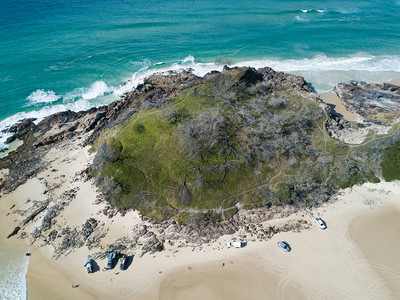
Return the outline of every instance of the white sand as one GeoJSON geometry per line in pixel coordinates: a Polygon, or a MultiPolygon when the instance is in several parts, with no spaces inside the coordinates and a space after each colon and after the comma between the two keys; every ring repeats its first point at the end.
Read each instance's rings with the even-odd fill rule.
{"type": "Polygon", "coordinates": [[[400,78],[395,78],[397,79],[394,79],[388,82],[395,85],[399,85],[400,87],[400,78]]]}
{"type": "MultiPolygon", "coordinates": [[[[242,260],[241,268],[246,276],[238,287],[242,287],[232,299],[301,299],[398,299],[400,295],[397,284],[400,279],[400,274],[398,268],[385,269],[386,275],[382,276],[377,270],[377,262],[369,260],[351,236],[349,230],[359,215],[380,213],[381,209],[391,210],[395,207],[400,209],[400,192],[398,184],[385,183],[376,185],[368,184],[361,187],[355,187],[352,192],[348,191],[336,202],[325,206],[312,212],[313,215],[321,215],[328,225],[328,229],[321,230],[315,226],[311,230],[298,233],[289,232],[276,235],[268,242],[248,245],[255,250],[248,253],[248,248],[237,250],[244,253],[237,259],[228,257],[225,261],[233,259],[234,263],[238,259],[242,260]],[[285,253],[275,245],[278,240],[284,240],[290,243],[293,250],[289,253],[285,253]],[[264,269],[261,271],[253,266],[254,258],[264,269]],[[254,283],[268,281],[269,287],[265,285],[257,288],[254,283]],[[265,276],[265,270],[279,278],[265,276]],[[392,286],[392,291],[385,286],[392,286]],[[266,287],[269,292],[263,292],[266,287]]],[[[227,268],[223,277],[219,277],[221,270],[212,269],[197,271],[193,270],[191,276],[189,272],[179,275],[178,270],[176,274],[165,280],[161,290],[161,299],[183,299],[189,290],[193,292],[192,299],[200,299],[203,292],[196,293],[195,282],[199,282],[206,287],[204,291],[212,291],[214,287],[219,287],[216,299],[226,299],[230,294],[231,289],[236,291],[237,285],[234,281],[230,286],[226,281],[230,276],[228,269],[230,266],[228,262],[223,268],[227,268]]],[[[371,236],[368,244],[374,245],[374,254],[385,255],[385,246],[377,234],[371,236]]],[[[396,237],[399,242],[398,233],[399,227],[389,227],[384,228],[389,236],[396,237]]],[[[387,263],[400,261],[400,255],[398,251],[392,251],[392,255],[387,257],[387,263]]],[[[369,220],[371,228],[377,224],[374,220],[369,220]]],[[[312,215],[308,214],[304,217],[311,219],[312,215]]],[[[236,276],[236,270],[232,270],[232,275],[236,276]]],[[[368,233],[361,226],[361,231],[368,233]]],[[[211,296],[212,292],[205,295],[211,296]]]]}
{"type": "MultiPolygon", "coordinates": [[[[384,249],[375,238],[378,234],[371,235],[371,241],[376,247],[371,250],[360,241],[357,229],[359,216],[393,208],[400,209],[400,183],[382,183],[378,184],[367,184],[347,190],[334,202],[308,212],[299,213],[283,220],[271,220],[263,225],[275,224],[292,219],[305,219],[313,223],[313,216],[321,215],[328,225],[328,230],[321,230],[317,227],[298,233],[290,232],[278,234],[268,241],[250,243],[243,249],[227,249],[225,243],[231,240],[232,236],[225,236],[213,243],[196,249],[166,245],[166,250],[156,254],[147,254],[141,257],[135,252],[133,262],[126,271],[119,271],[118,266],[113,270],[88,274],[83,266],[88,255],[99,250],[82,247],[57,260],[52,259],[52,246],[38,247],[39,243],[27,247],[32,253],[28,274],[28,293],[31,299],[67,299],[189,299],[227,299],[393,299],[400,297],[399,291],[395,287],[400,277],[397,268],[381,271],[376,264],[386,265],[399,257],[394,255],[386,261],[373,261],[384,249]],[[283,252],[276,244],[279,239],[289,242],[293,250],[289,253],[283,252]],[[78,288],[74,289],[70,286],[77,284],[78,288]]],[[[3,195],[0,201],[1,221],[9,225],[2,234],[8,234],[24,217],[14,214],[7,215],[12,204],[17,205],[12,211],[24,209],[47,198],[42,192],[47,188],[61,185],[50,192],[57,196],[67,189],[79,187],[78,195],[57,218],[57,223],[80,227],[92,215],[109,231],[102,242],[103,246],[125,236],[132,236],[132,227],[141,222],[137,213],[131,212],[124,217],[118,215],[111,220],[99,212],[106,204],[94,205],[96,190],[90,183],[74,179],[76,173],[84,169],[91,158],[85,149],[72,146],[51,151],[45,158],[52,161],[50,169],[29,180],[11,194],[3,195]]],[[[28,234],[42,221],[41,216],[25,229],[28,234]]],[[[391,237],[395,236],[390,227],[382,227],[391,237]]],[[[97,260],[101,269],[107,262],[97,260]]],[[[28,243],[27,239],[20,243],[28,243]]]]}

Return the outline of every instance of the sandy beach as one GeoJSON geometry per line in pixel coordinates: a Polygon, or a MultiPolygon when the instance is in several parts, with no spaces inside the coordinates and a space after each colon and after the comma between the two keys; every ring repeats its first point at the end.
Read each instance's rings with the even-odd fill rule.
{"type": "Polygon", "coordinates": [[[225,299],[230,296],[230,291],[235,291],[233,299],[307,299],[397,299],[399,295],[400,269],[398,263],[400,256],[397,251],[400,240],[398,235],[400,207],[398,185],[389,183],[367,184],[345,191],[335,203],[326,205],[305,215],[305,217],[320,216],[327,222],[328,227],[325,231],[315,227],[310,230],[299,233],[283,233],[275,236],[263,245],[249,245],[249,249],[237,250],[243,253],[238,257],[225,259],[225,266],[196,271],[175,274],[164,281],[160,291],[161,299],[183,299],[190,294],[199,295],[193,299],[199,299],[204,295],[218,299],[225,299]],[[275,245],[278,240],[285,240],[292,246],[291,253],[285,253],[275,245]],[[234,279],[238,272],[244,275],[239,285],[233,281],[228,285],[230,274],[234,279]],[[197,294],[198,281],[206,288],[197,294]],[[240,262],[234,269],[230,264],[229,259],[240,262]],[[255,285],[260,282],[264,284],[259,287],[255,285]]]}
{"type": "Polygon", "coordinates": [[[388,82],[395,85],[400,85],[400,78],[395,78],[397,79],[394,79],[388,82]]]}
{"type": "Polygon", "coordinates": [[[322,93],[320,96],[323,101],[329,105],[330,105],[332,110],[338,114],[344,119],[348,121],[357,121],[361,118],[352,112],[348,111],[335,92],[331,91],[330,92],[322,93]]]}
{"type": "MultiPolygon", "coordinates": [[[[291,220],[306,220],[314,225],[307,231],[278,233],[269,240],[250,242],[242,249],[228,249],[225,244],[244,232],[240,231],[231,236],[225,235],[214,242],[196,247],[182,247],[166,244],[163,252],[141,255],[139,251],[132,252],[133,260],[127,270],[120,271],[118,265],[112,270],[106,271],[101,270],[106,265],[106,259],[96,261],[100,270],[90,275],[83,266],[88,256],[99,250],[82,247],[54,260],[52,246],[37,243],[30,245],[29,238],[18,240],[14,237],[9,240],[4,238],[23,218],[22,210],[46,199],[45,190],[49,189],[58,197],[67,188],[79,188],[76,196],[56,219],[58,224],[67,224],[71,226],[81,226],[88,217],[96,217],[107,232],[101,242],[102,246],[112,243],[119,238],[131,236],[133,226],[142,222],[137,212],[128,212],[125,216],[117,215],[111,219],[100,213],[106,204],[95,204],[97,193],[91,181],[76,180],[76,176],[91,159],[88,149],[73,144],[70,148],[59,147],[49,152],[46,158],[52,165],[36,177],[30,179],[10,194],[2,195],[0,207],[2,227],[2,243],[8,243],[12,247],[16,245],[32,253],[27,276],[28,299],[188,299],[210,298],[215,299],[393,299],[399,298],[400,266],[400,254],[394,250],[400,245],[400,239],[398,235],[400,208],[400,183],[366,184],[342,191],[335,199],[319,208],[297,213],[288,217],[266,221],[261,225],[269,226],[282,224],[291,220]],[[322,231],[313,221],[314,216],[321,216],[327,223],[328,229],[322,231]],[[279,240],[286,240],[292,248],[292,252],[286,253],[276,246],[279,240]]],[[[28,233],[43,220],[39,218],[24,230],[28,233]]]]}

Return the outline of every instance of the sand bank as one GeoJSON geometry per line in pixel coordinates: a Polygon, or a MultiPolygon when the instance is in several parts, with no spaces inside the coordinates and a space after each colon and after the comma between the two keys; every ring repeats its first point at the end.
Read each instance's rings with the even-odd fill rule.
{"type": "Polygon", "coordinates": [[[398,254],[399,230],[399,221],[400,196],[399,185],[388,183],[382,184],[368,184],[345,191],[336,202],[304,214],[305,219],[320,214],[329,226],[325,231],[315,227],[310,230],[299,233],[288,232],[276,235],[270,241],[256,245],[248,245],[255,250],[247,253],[247,249],[238,249],[238,253],[245,252],[234,258],[227,258],[223,268],[220,261],[214,262],[214,266],[208,268],[204,267],[191,271],[180,269],[165,279],[160,290],[160,299],[185,299],[190,295],[195,299],[206,296],[216,299],[285,299],[396,299],[400,298],[399,283],[400,277],[399,268],[400,254],[398,254]],[[287,254],[276,246],[277,240],[286,240],[292,247],[292,251],[287,254]],[[233,260],[235,267],[230,266],[229,259],[233,260]],[[367,233],[368,239],[363,239],[367,233]],[[382,226],[381,219],[385,220],[382,226]],[[390,250],[386,246],[391,246],[390,250]]]}
{"type": "MultiPolygon", "coordinates": [[[[395,286],[399,278],[397,268],[381,271],[376,264],[388,265],[396,256],[385,261],[377,261],[374,257],[385,251],[381,242],[375,240],[380,234],[372,234],[370,243],[377,246],[371,250],[361,242],[358,234],[366,225],[356,217],[374,213],[383,210],[400,209],[400,183],[381,183],[377,184],[367,184],[342,191],[336,200],[310,211],[304,211],[283,219],[276,219],[264,222],[262,226],[271,226],[292,220],[306,220],[313,223],[313,216],[320,216],[328,223],[328,229],[322,230],[315,225],[308,231],[280,233],[265,241],[250,242],[244,249],[227,249],[225,245],[234,236],[224,236],[214,242],[195,247],[178,247],[177,242],[173,245],[166,244],[163,252],[141,256],[139,250],[131,253],[135,257],[127,270],[121,272],[118,267],[108,271],[101,270],[106,264],[106,260],[96,260],[100,270],[89,275],[83,266],[88,256],[101,249],[78,248],[56,260],[52,256],[52,245],[42,246],[40,241],[31,246],[28,239],[12,241],[22,243],[32,254],[27,277],[29,299],[188,299],[210,298],[218,299],[393,299],[400,296],[395,286]],[[290,253],[283,252],[276,244],[279,240],[286,240],[293,247],[290,253]],[[71,285],[80,285],[75,290],[71,285]]],[[[119,214],[111,219],[101,213],[106,203],[95,204],[97,191],[90,181],[85,182],[76,177],[91,159],[87,149],[71,145],[50,151],[45,158],[51,163],[48,169],[25,183],[12,193],[3,195],[0,201],[1,221],[8,225],[3,230],[3,238],[26,217],[21,211],[47,198],[46,189],[58,197],[67,189],[78,188],[76,196],[55,220],[59,225],[81,226],[89,217],[95,217],[108,232],[101,243],[102,248],[120,238],[132,236],[132,227],[142,222],[136,212],[129,212],[124,217],[119,214]]],[[[28,236],[35,227],[42,223],[41,216],[25,229],[28,236]]],[[[382,228],[385,232],[395,229],[396,225],[382,228]]],[[[393,237],[398,230],[388,234],[393,237]]]]}
{"type": "Polygon", "coordinates": [[[370,264],[381,277],[380,284],[385,287],[393,298],[398,298],[400,294],[400,255],[399,251],[400,247],[400,212],[397,207],[389,207],[384,209],[364,214],[357,217],[353,220],[350,226],[350,233],[352,238],[360,248],[366,259],[365,264],[370,264]]]}
{"type": "Polygon", "coordinates": [[[326,103],[331,106],[334,111],[335,112],[344,118],[345,120],[350,121],[357,121],[361,118],[360,117],[353,113],[347,110],[345,106],[343,104],[340,99],[335,92],[332,91],[320,94],[320,98],[326,103]]]}
{"type": "Polygon", "coordinates": [[[394,79],[388,82],[395,85],[400,85],[400,78],[395,78],[397,79],[394,79]]]}
{"type": "MultiPolygon", "coordinates": [[[[58,268],[53,264],[48,262],[48,258],[43,258],[42,254],[38,251],[34,251],[31,256],[27,276],[27,282],[28,300],[43,299],[58,299],[63,300],[73,299],[92,300],[98,298],[92,295],[84,289],[76,282],[67,276],[64,274],[65,269],[58,268]],[[71,286],[78,286],[78,287],[74,288],[71,286]]],[[[69,265],[65,265],[64,268],[69,268],[69,265]]]]}

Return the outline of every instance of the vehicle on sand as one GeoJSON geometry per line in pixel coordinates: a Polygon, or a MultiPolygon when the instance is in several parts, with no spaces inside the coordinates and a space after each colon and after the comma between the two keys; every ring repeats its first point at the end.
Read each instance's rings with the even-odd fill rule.
{"type": "Polygon", "coordinates": [[[279,247],[280,247],[286,252],[290,252],[291,250],[291,248],[288,243],[283,241],[280,241],[277,243],[279,247]]]}
{"type": "Polygon", "coordinates": [[[314,218],[315,221],[321,229],[326,229],[327,227],[325,222],[320,218],[314,218]]]}

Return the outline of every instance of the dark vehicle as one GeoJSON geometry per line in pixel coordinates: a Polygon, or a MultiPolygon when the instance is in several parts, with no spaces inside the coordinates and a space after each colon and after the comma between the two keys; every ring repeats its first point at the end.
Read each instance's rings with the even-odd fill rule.
{"type": "Polygon", "coordinates": [[[92,260],[90,259],[88,259],[85,264],[84,267],[88,268],[87,269],[87,271],[89,274],[93,272],[92,264],[92,260]]]}
{"type": "Polygon", "coordinates": [[[107,255],[108,261],[106,269],[112,269],[113,265],[113,260],[115,259],[116,255],[117,254],[113,252],[109,252],[107,255]]]}
{"type": "Polygon", "coordinates": [[[288,243],[287,243],[283,241],[279,241],[278,244],[278,246],[282,248],[283,250],[287,252],[291,251],[291,249],[288,243]]]}
{"type": "Polygon", "coordinates": [[[127,259],[127,255],[123,255],[120,266],[120,270],[124,270],[126,269],[127,259]]]}

